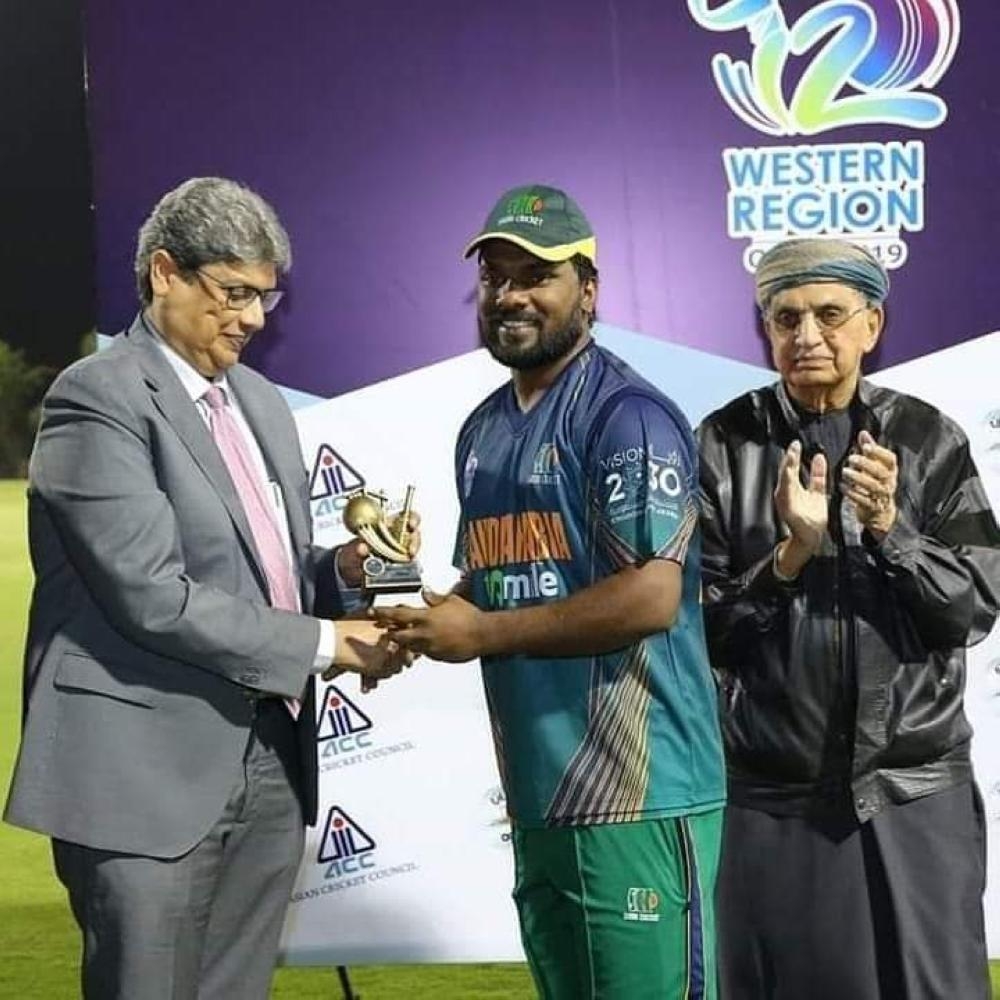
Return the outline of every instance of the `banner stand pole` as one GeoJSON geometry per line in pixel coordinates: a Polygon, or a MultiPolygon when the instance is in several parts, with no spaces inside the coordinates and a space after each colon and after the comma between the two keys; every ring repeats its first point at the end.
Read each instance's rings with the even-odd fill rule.
{"type": "Polygon", "coordinates": [[[343,1000],[361,1000],[361,995],[354,992],[349,977],[348,970],[346,966],[341,965],[336,967],[337,972],[343,992],[343,1000]]]}

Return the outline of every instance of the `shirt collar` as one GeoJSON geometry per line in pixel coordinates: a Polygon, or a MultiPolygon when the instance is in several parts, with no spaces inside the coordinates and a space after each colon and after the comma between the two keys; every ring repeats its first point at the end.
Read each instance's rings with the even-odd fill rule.
{"type": "Polygon", "coordinates": [[[194,402],[198,402],[210,386],[220,386],[225,392],[228,399],[232,402],[232,393],[225,372],[211,379],[207,379],[169,345],[148,315],[144,314],[143,318],[145,325],[153,337],[157,345],[178,377],[185,391],[194,402]]]}

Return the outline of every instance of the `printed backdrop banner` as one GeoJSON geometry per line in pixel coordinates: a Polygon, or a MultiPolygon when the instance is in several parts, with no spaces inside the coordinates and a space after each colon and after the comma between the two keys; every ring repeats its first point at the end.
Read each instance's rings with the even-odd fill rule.
{"type": "MultiPolygon", "coordinates": [[[[522,960],[510,892],[513,877],[507,824],[477,666],[419,662],[409,671],[363,696],[352,674],[317,685],[320,818],[307,840],[305,857],[293,895],[283,945],[286,961],[310,964],[500,960],[522,960]]],[[[311,471],[311,493],[317,542],[334,545],[349,537],[341,523],[345,494],[361,487],[390,496],[389,509],[399,509],[407,485],[414,485],[425,543],[421,561],[424,582],[445,591],[455,578],[449,567],[455,505],[449,450],[441,444],[453,437],[467,409],[502,380],[504,373],[480,354],[461,358],[296,411],[306,461],[311,471]]]]}
{"type": "Polygon", "coordinates": [[[326,397],[471,351],[478,345],[469,309],[474,266],[458,257],[501,191],[533,180],[565,188],[582,204],[598,234],[603,318],[617,326],[749,363],[767,363],[753,326],[747,269],[759,247],[791,234],[835,233],[866,241],[893,267],[893,328],[878,361],[884,367],[989,332],[997,326],[990,260],[1000,232],[994,174],[1000,129],[995,40],[1000,34],[1000,4],[952,0],[610,0],[401,3],[397,0],[204,3],[186,17],[170,4],[86,0],[88,75],[96,197],[100,329],[112,333],[131,319],[136,296],[128,262],[138,226],[158,195],[191,174],[221,174],[243,179],[272,199],[289,228],[296,257],[287,300],[253,348],[253,360],[278,381],[326,397]]]}
{"type": "MultiPolygon", "coordinates": [[[[464,412],[503,375],[478,352],[472,304],[475,266],[458,256],[501,191],[532,180],[564,187],[582,204],[598,233],[603,335],[679,401],[694,422],[711,407],[771,375],[752,309],[751,273],[762,249],[787,236],[832,234],[864,243],[887,264],[893,282],[888,331],[869,367],[876,377],[941,403],[966,425],[997,502],[1000,407],[995,388],[998,319],[990,271],[1000,223],[992,170],[1000,143],[1000,110],[993,41],[1000,31],[1000,5],[964,0],[561,0],[494,4],[368,2],[203,4],[188,18],[169,6],[86,0],[88,76],[95,181],[100,327],[109,333],[127,324],[136,306],[130,263],[137,228],[157,196],[189,175],[220,174],[242,179],[271,199],[291,232],[295,258],[286,300],[248,351],[250,362],[291,389],[336,399],[300,411],[319,537],[336,540],[343,494],[363,480],[396,496],[412,481],[427,524],[426,572],[445,586],[454,512],[449,453],[464,412]]],[[[510,862],[475,669],[425,665],[365,698],[347,680],[320,691],[325,812],[297,889],[286,940],[291,961],[490,958],[518,954],[509,900],[510,862]]],[[[1000,656],[996,634],[973,651],[969,708],[977,727],[975,752],[994,841],[1000,831],[1000,737],[994,736],[1000,656]]],[[[1000,912],[990,895],[991,949],[1000,955],[1000,912]]]]}

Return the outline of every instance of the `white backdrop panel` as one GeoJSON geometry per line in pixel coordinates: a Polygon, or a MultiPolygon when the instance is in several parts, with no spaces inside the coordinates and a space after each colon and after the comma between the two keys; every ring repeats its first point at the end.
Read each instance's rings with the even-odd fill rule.
{"type": "MultiPolygon", "coordinates": [[[[321,794],[319,826],[310,832],[283,939],[284,960],[296,964],[336,964],[521,960],[522,955],[510,893],[513,878],[508,836],[477,664],[450,666],[421,661],[407,674],[362,697],[353,677],[319,685],[321,794]]],[[[473,406],[506,378],[506,373],[481,350],[297,411],[305,461],[312,468],[323,445],[330,460],[330,474],[317,476],[313,509],[318,544],[333,545],[345,539],[337,493],[359,480],[401,502],[406,484],[416,485],[415,505],[422,515],[424,580],[436,589],[447,589],[455,579],[451,558],[457,512],[451,454],[458,428],[473,406]]],[[[1000,332],[880,373],[874,381],[923,397],[954,417],[965,428],[995,509],[1000,508],[1000,408],[995,387],[1000,360],[1000,332]]],[[[600,339],[675,398],[693,422],[741,391],[774,380],[771,372],[604,327],[600,339]]],[[[1000,842],[1000,632],[996,631],[970,653],[968,711],[976,731],[974,758],[987,805],[991,845],[1000,842]]],[[[991,861],[987,914],[991,956],[1000,954],[1000,861],[991,861]]]]}

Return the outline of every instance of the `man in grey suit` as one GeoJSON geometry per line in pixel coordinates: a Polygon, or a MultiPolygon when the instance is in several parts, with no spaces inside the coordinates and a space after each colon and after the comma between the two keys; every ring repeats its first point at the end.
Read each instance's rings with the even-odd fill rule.
{"type": "Polygon", "coordinates": [[[403,656],[365,619],[333,621],[357,580],[362,546],[322,552],[311,543],[307,479],[290,410],[270,382],[238,363],[241,351],[279,299],[278,278],[291,264],[288,238],[272,209],[256,193],[225,179],[199,177],[163,196],[139,232],[135,271],[143,307],[134,324],[107,349],[66,369],[47,395],[30,469],[29,530],[35,581],[26,651],[22,740],[5,819],[51,836],[55,865],[83,934],[82,984],[85,997],[125,1000],[250,1000],[267,995],[288,899],[302,851],[304,826],[316,816],[315,725],[311,674],[338,669],[357,671],[366,685],[401,669],[403,656]]]}

